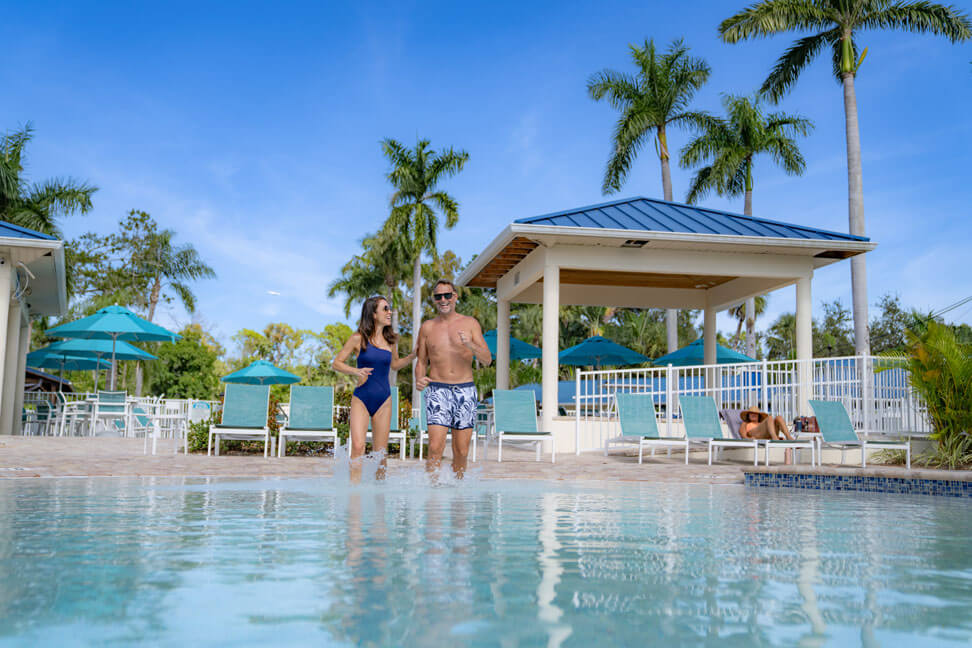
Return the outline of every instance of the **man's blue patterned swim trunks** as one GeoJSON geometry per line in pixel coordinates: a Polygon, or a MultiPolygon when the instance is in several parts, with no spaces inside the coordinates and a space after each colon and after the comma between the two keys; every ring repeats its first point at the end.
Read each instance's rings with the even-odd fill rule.
{"type": "Polygon", "coordinates": [[[425,393],[427,421],[428,425],[438,425],[457,430],[470,429],[474,427],[477,404],[477,393],[474,383],[470,382],[457,384],[430,382],[425,393]]]}

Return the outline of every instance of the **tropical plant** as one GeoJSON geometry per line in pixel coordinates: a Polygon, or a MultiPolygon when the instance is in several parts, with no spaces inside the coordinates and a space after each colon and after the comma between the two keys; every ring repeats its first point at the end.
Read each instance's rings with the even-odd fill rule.
{"type": "Polygon", "coordinates": [[[174,398],[215,399],[220,391],[218,359],[223,351],[217,341],[197,324],[186,326],[180,333],[181,338],[175,342],[161,344],[156,352],[157,360],[152,364],[149,383],[152,393],[174,398]]]}
{"type": "MultiPolygon", "coordinates": [[[[590,77],[587,86],[589,94],[596,102],[606,98],[613,108],[621,113],[612,136],[612,154],[607,164],[601,190],[606,194],[618,191],[624,183],[636,156],[648,140],[652,139],[660,161],[663,192],[665,201],[673,201],[668,140],[668,127],[700,126],[706,120],[707,114],[687,109],[695,94],[708,79],[711,70],[703,59],[690,56],[682,40],[675,40],[664,53],[658,54],[653,40],[648,39],[643,47],[629,46],[637,71],[634,76],[610,70],[603,70],[590,77]]],[[[669,353],[678,346],[678,318],[676,309],[668,309],[666,322],[669,353]]]]}
{"type": "Polygon", "coordinates": [[[972,345],[959,343],[950,327],[933,321],[928,323],[926,332],[920,336],[909,331],[908,336],[909,357],[907,362],[911,384],[924,400],[933,429],[931,436],[937,443],[934,454],[931,458],[932,463],[952,469],[972,464],[972,345]]]}
{"type": "Polygon", "coordinates": [[[766,295],[761,295],[748,299],[742,304],[737,305],[728,309],[729,315],[737,320],[737,327],[734,338],[738,340],[741,335],[743,326],[746,326],[745,351],[746,355],[755,358],[757,353],[755,325],[755,320],[765,314],[768,302],[766,295]]]}
{"type": "MultiPolygon", "coordinates": [[[[176,245],[172,242],[177,233],[170,229],[159,230],[157,224],[147,212],[132,209],[122,223],[120,233],[112,236],[112,247],[126,257],[126,273],[130,273],[135,290],[134,299],[136,305],[145,309],[147,321],[153,321],[159,301],[171,301],[169,290],[178,298],[189,313],[195,312],[196,298],[189,285],[190,281],[215,278],[216,272],[203,261],[196,249],[190,244],[176,245]],[[137,292],[139,286],[144,286],[148,294],[137,292]]],[[[135,394],[142,395],[142,363],[135,363],[135,394]]]]}
{"type": "MultiPolygon", "coordinates": [[[[956,8],[924,0],[761,0],[723,21],[718,28],[722,39],[729,43],[794,31],[814,31],[811,35],[800,38],[780,57],[763,84],[760,91],[776,102],[785,95],[813,59],[824,49],[830,50],[834,76],[843,86],[848,176],[849,232],[863,237],[866,233],[863,204],[861,151],[855,83],[857,75],[868,49],[860,50],[854,35],[863,30],[900,30],[941,35],[954,42],[972,38],[972,22],[956,8]]],[[[866,355],[870,353],[865,255],[857,255],[851,259],[853,306],[856,353],[866,355]]]]}
{"type": "Polygon", "coordinates": [[[33,129],[29,122],[21,129],[0,135],[0,220],[56,237],[62,238],[58,223],[59,218],[76,213],[84,214],[92,209],[92,196],[98,189],[90,184],[69,179],[51,179],[38,183],[29,183],[23,176],[24,166],[23,159],[24,149],[33,137],[33,129]]]}
{"type": "MultiPolygon", "coordinates": [[[[413,288],[412,328],[415,334],[421,324],[422,310],[422,256],[424,252],[434,259],[438,256],[437,243],[439,224],[438,210],[445,218],[445,227],[450,230],[459,220],[458,201],[437,186],[444,180],[460,172],[470,157],[467,152],[450,148],[437,152],[431,149],[429,140],[418,140],[413,150],[392,139],[385,139],[382,143],[383,152],[392,165],[387,177],[395,189],[391,199],[391,214],[384,227],[389,231],[398,233],[405,248],[409,250],[412,264],[413,288]]],[[[412,401],[417,401],[418,394],[413,386],[412,401]]]]}
{"type": "MultiPolygon", "coordinates": [[[[691,182],[686,201],[692,205],[713,190],[720,195],[732,197],[744,196],[744,214],[752,217],[753,175],[754,157],[766,154],[789,175],[801,175],[805,168],[805,161],[794,139],[796,135],[806,136],[813,126],[809,120],[801,116],[782,113],[764,114],[758,97],[750,98],[725,94],[722,101],[728,118],[710,118],[703,121],[702,132],[682,149],[680,165],[686,168],[708,163],[697,171],[691,182]]],[[[740,323],[739,335],[742,323],[746,324],[746,353],[752,357],[756,355],[755,334],[755,320],[759,313],[756,298],[749,298],[741,312],[734,313],[740,323]]],[[[763,310],[765,310],[765,297],[761,297],[763,310]]]]}

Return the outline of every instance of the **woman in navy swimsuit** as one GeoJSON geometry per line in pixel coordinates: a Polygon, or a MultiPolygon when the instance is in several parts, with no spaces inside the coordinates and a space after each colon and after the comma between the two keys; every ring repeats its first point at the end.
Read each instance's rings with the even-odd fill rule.
{"type": "Polygon", "coordinates": [[[386,299],[381,296],[372,296],[364,302],[358,328],[334,359],[331,366],[337,371],[354,377],[358,380],[351,399],[350,428],[352,477],[355,481],[360,478],[361,463],[360,458],[364,453],[368,424],[370,419],[373,435],[373,450],[381,459],[381,466],[377,476],[383,479],[386,462],[385,457],[390,429],[391,416],[398,414],[391,411],[391,395],[389,381],[389,370],[397,371],[409,364],[414,357],[415,353],[399,358],[394,357],[398,335],[393,332],[391,325],[391,310],[386,299]],[[356,368],[345,363],[352,353],[356,354],[356,368]]]}

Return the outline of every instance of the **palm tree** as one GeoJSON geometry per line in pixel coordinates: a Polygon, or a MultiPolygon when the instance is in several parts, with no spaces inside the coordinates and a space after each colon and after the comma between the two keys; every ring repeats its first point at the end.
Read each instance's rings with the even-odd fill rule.
{"type": "MultiPolygon", "coordinates": [[[[129,215],[131,221],[136,219],[151,222],[151,227],[142,247],[136,250],[131,262],[135,273],[146,281],[149,288],[149,293],[146,302],[148,321],[153,321],[157,306],[161,299],[167,298],[163,291],[168,288],[176,295],[190,314],[195,311],[196,298],[188,283],[200,279],[211,279],[216,277],[215,271],[203,261],[198,252],[191,244],[177,246],[172,242],[177,233],[170,229],[154,232],[154,224],[147,213],[133,209],[129,215]]],[[[142,368],[140,363],[136,363],[136,395],[140,397],[142,386],[142,368]]]]}
{"type": "MultiPolygon", "coordinates": [[[[754,157],[766,154],[789,175],[801,175],[805,168],[805,161],[794,139],[795,135],[806,136],[813,126],[810,121],[800,116],[781,113],[764,114],[757,96],[753,99],[731,95],[723,95],[723,103],[728,119],[710,118],[706,120],[702,132],[682,149],[680,164],[684,169],[707,162],[692,178],[686,202],[695,203],[713,190],[720,195],[734,197],[744,194],[744,214],[752,217],[753,169],[754,157]]],[[[735,307],[741,326],[745,321],[747,330],[746,354],[755,358],[755,319],[758,315],[756,297],[746,301],[744,312],[735,307]]],[[[758,297],[762,304],[765,311],[765,297],[758,297]]]]}
{"type": "MultiPolygon", "coordinates": [[[[730,43],[792,31],[812,31],[816,33],[800,38],[781,56],[763,84],[761,91],[776,102],[790,89],[810,62],[825,48],[830,48],[834,75],[843,87],[848,176],[849,232],[862,237],[866,232],[863,205],[862,168],[855,79],[868,50],[859,51],[854,32],[877,29],[890,29],[941,35],[954,42],[972,38],[972,22],[956,8],[924,0],[762,0],[720,23],[719,31],[724,41],[730,43]]],[[[857,354],[870,354],[869,346],[865,255],[856,255],[851,261],[855,346],[857,354]]]]}
{"type": "MultiPolygon", "coordinates": [[[[429,140],[419,140],[414,149],[409,149],[390,137],[382,142],[383,153],[393,165],[387,177],[395,189],[390,201],[392,212],[385,226],[389,231],[398,232],[410,252],[413,269],[413,311],[412,316],[413,350],[417,343],[422,314],[422,254],[426,253],[435,258],[437,254],[437,237],[439,225],[437,210],[445,216],[447,229],[451,229],[458,221],[458,202],[446,192],[436,189],[441,181],[460,172],[470,157],[466,151],[457,151],[451,148],[438,152],[431,150],[429,140]]],[[[412,403],[418,402],[418,390],[413,386],[412,403]]]]}
{"type": "Polygon", "coordinates": [[[57,222],[59,218],[75,213],[86,213],[92,209],[92,196],[97,188],[88,184],[68,179],[50,179],[43,182],[30,184],[23,176],[23,150],[33,137],[33,128],[29,123],[19,130],[3,134],[0,138],[0,220],[57,237],[62,238],[57,222]]]}
{"type": "MultiPolygon", "coordinates": [[[[601,191],[606,194],[619,191],[625,180],[635,157],[649,139],[653,140],[660,161],[664,200],[673,201],[667,131],[670,126],[674,127],[698,125],[705,120],[705,113],[687,110],[691,100],[710,75],[710,68],[703,59],[689,56],[688,49],[681,40],[675,40],[664,54],[657,54],[653,40],[648,39],[642,47],[630,45],[631,55],[638,69],[634,76],[610,70],[603,70],[590,77],[587,86],[590,95],[596,102],[606,97],[611,106],[621,113],[612,138],[613,152],[607,164],[601,191]]],[[[669,353],[677,349],[677,311],[669,308],[666,322],[669,353]]]]}
{"type": "MultiPolygon", "coordinates": [[[[367,236],[362,240],[363,254],[355,256],[342,267],[341,275],[330,284],[328,294],[331,298],[342,292],[345,296],[344,310],[346,318],[350,316],[352,304],[366,299],[374,294],[384,294],[392,310],[392,327],[396,334],[399,330],[400,309],[403,305],[403,296],[399,287],[401,278],[407,275],[411,261],[409,251],[402,238],[387,228],[383,228],[376,233],[367,236]]],[[[396,384],[398,372],[390,370],[389,376],[390,384],[396,384]]]]}
{"type": "Polygon", "coordinates": [[[767,303],[767,299],[765,295],[761,295],[753,298],[747,299],[745,303],[732,307],[728,311],[730,316],[737,319],[737,328],[735,336],[738,340],[744,325],[746,326],[746,344],[745,353],[751,357],[756,358],[756,348],[755,320],[766,312],[767,303]]]}

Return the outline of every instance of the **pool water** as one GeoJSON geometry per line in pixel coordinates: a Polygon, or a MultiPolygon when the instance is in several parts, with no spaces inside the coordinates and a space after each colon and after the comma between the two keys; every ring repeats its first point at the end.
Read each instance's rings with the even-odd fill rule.
{"type": "Polygon", "coordinates": [[[582,484],[475,480],[433,488],[421,479],[392,477],[384,484],[352,487],[338,480],[240,480],[193,478],[0,480],[0,646],[146,645],[469,646],[720,645],[825,645],[906,646],[967,645],[972,639],[972,505],[950,498],[697,485],[582,484]]]}

